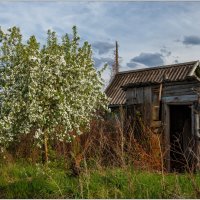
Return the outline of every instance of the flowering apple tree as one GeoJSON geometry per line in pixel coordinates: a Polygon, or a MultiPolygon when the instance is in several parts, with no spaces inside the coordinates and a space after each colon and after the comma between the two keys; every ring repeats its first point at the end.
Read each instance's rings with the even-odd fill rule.
{"type": "Polygon", "coordinates": [[[100,109],[106,110],[107,106],[107,98],[102,90],[103,82],[101,77],[101,73],[96,71],[92,57],[92,52],[91,47],[86,41],[80,48],[76,27],[73,27],[73,38],[71,39],[66,35],[62,38],[62,42],[59,43],[55,32],[49,31],[46,44],[41,48],[34,35],[25,43],[22,40],[22,36],[18,28],[14,27],[4,31],[0,30],[0,59],[1,71],[0,82],[1,86],[0,95],[0,142],[4,144],[15,139],[21,134],[25,134],[32,133],[35,139],[43,145],[48,140],[54,139],[71,141],[71,139],[82,132],[84,128],[87,128],[92,117],[96,116],[96,111],[100,109]]]}

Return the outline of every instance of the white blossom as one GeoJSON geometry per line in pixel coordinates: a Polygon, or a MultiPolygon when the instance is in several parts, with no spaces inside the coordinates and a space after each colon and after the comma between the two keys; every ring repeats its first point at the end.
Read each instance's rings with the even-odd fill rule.
{"type": "Polygon", "coordinates": [[[1,72],[1,89],[0,98],[1,102],[0,115],[0,143],[11,141],[13,137],[22,134],[33,133],[33,137],[39,141],[43,141],[44,132],[51,138],[55,137],[61,140],[70,141],[77,136],[68,134],[74,130],[77,135],[81,134],[83,129],[89,125],[89,121],[94,117],[96,110],[100,108],[107,109],[107,99],[105,95],[102,91],[103,84],[100,73],[98,73],[94,67],[90,45],[86,41],[82,47],[78,47],[78,41],[76,41],[76,33],[74,30],[74,39],[71,41],[65,36],[62,43],[58,44],[50,31],[49,33],[47,43],[45,47],[41,48],[34,37],[31,37],[27,43],[23,45],[19,30],[14,27],[11,33],[6,34],[0,31],[0,34],[4,36],[2,42],[5,45],[0,45],[0,54],[4,55],[0,58],[0,62],[4,64],[5,68],[1,72]],[[18,41],[13,44],[7,42],[13,40],[18,41]],[[57,127],[60,127],[60,131],[57,131],[57,127]]]}

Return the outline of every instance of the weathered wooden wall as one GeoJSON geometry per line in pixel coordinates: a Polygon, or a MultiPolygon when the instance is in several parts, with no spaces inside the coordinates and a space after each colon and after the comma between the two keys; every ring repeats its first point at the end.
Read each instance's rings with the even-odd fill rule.
{"type": "MultiPolygon", "coordinates": [[[[195,105],[199,103],[198,100],[198,90],[200,94],[200,82],[193,80],[187,80],[189,81],[175,82],[169,82],[163,83],[162,88],[162,122],[155,119],[156,114],[154,113],[159,111],[159,104],[154,101],[158,96],[160,85],[144,86],[143,87],[127,88],[126,93],[127,105],[137,104],[141,104],[142,108],[142,115],[145,122],[152,127],[158,127],[157,124],[161,124],[165,126],[162,137],[163,149],[166,150],[170,147],[169,132],[169,113],[167,114],[168,109],[168,105],[172,104],[189,104],[195,108],[195,105]]],[[[196,138],[196,148],[195,152],[200,159],[200,143],[196,138]]],[[[191,134],[195,135],[195,126],[194,121],[192,123],[192,132],[191,134]]],[[[167,162],[166,166],[170,169],[169,162],[170,156],[168,152],[167,158],[167,162]]],[[[194,110],[193,108],[192,113],[192,120],[193,120],[194,110]]]]}
{"type": "MultiPolygon", "coordinates": [[[[132,88],[128,88],[126,91],[126,101],[127,105],[138,104],[142,104],[143,109],[142,110],[143,117],[145,121],[149,124],[151,124],[154,119],[155,121],[155,116],[152,115],[157,115],[157,112],[156,114],[154,113],[159,111],[159,104],[155,102],[154,97],[155,99],[154,95],[157,95],[156,98],[157,98],[159,92],[159,89],[160,85],[153,85],[151,86],[138,87],[132,88]],[[157,89],[157,94],[155,92],[157,89]]],[[[183,82],[177,82],[163,83],[162,92],[162,98],[178,96],[192,95],[196,95],[197,94],[196,90],[199,90],[200,93],[200,82],[196,81],[185,81],[183,82]]]]}
{"type": "Polygon", "coordinates": [[[161,96],[165,97],[174,96],[189,95],[193,95],[196,94],[194,90],[198,89],[199,87],[200,89],[200,82],[198,81],[186,81],[182,82],[172,82],[163,84],[163,95],[161,96]]]}
{"type": "Polygon", "coordinates": [[[144,120],[146,123],[150,123],[151,121],[151,114],[152,96],[152,87],[150,86],[148,87],[143,87],[133,88],[129,88],[126,92],[127,105],[137,104],[141,104],[142,109],[142,113],[144,120]]]}

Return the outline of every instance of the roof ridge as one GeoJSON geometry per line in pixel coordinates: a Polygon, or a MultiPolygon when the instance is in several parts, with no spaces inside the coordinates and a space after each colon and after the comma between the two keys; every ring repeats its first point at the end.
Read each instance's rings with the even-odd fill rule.
{"type": "Polygon", "coordinates": [[[116,75],[131,73],[138,72],[153,70],[166,68],[175,67],[179,67],[183,65],[186,65],[194,63],[195,64],[200,61],[198,60],[194,61],[193,61],[181,63],[174,64],[164,65],[152,67],[145,68],[133,70],[129,70],[118,72],[116,75]]]}

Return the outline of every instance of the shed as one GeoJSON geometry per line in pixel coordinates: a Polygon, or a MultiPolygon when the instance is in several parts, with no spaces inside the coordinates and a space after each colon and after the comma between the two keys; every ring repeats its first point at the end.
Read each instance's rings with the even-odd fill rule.
{"type": "Polygon", "coordinates": [[[165,166],[168,171],[181,171],[185,170],[185,165],[189,163],[190,168],[195,165],[195,169],[199,168],[200,158],[200,143],[199,122],[200,100],[199,96],[200,92],[200,65],[199,61],[193,61],[184,63],[161,66],[150,68],[127,71],[117,73],[112,81],[108,86],[105,91],[110,100],[109,106],[113,111],[123,107],[126,112],[127,119],[136,114],[136,111],[140,110],[144,122],[153,130],[155,134],[162,134],[162,147],[165,154],[164,158],[165,162],[165,166]],[[183,161],[183,157],[187,157],[188,160],[183,161]],[[181,156],[180,154],[185,154],[181,156]]]}

